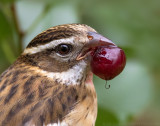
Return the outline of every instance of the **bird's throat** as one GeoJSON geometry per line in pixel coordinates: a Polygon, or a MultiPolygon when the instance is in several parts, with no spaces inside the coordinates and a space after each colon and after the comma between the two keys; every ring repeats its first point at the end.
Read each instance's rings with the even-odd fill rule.
{"type": "Polygon", "coordinates": [[[90,71],[87,76],[85,84],[87,85],[91,85],[94,86],[93,81],[93,73],[90,71]]]}

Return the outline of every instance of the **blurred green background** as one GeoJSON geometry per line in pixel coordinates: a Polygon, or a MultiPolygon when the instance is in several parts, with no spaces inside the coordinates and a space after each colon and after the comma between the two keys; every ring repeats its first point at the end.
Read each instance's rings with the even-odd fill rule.
{"type": "Polygon", "coordinates": [[[0,74],[11,64],[15,61],[22,51],[31,40],[31,39],[44,30],[50,27],[61,24],[72,23],[83,23],[95,28],[98,32],[114,41],[119,46],[124,49],[127,56],[127,64],[125,70],[116,78],[107,83],[111,85],[111,89],[105,89],[105,82],[97,77],[94,77],[94,81],[98,97],[98,117],[96,122],[96,126],[160,126],[160,66],[159,68],[160,60],[160,0],[92,0],[0,0],[0,74]]]}

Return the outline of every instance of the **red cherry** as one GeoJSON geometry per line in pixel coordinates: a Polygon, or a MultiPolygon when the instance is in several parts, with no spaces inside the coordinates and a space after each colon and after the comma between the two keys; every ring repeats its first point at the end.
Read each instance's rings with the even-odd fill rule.
{"type": "Polygon", "coordinates": [[[126,63],[126,59],[125,54],[123,50],[117,47],[108,47],[103,46],[99,47],[93,52],[91,60],[91,68],[93,73],[101,78],[105,80],[110,80],[112,79],[121,73],[124,68],[126,63]]]}

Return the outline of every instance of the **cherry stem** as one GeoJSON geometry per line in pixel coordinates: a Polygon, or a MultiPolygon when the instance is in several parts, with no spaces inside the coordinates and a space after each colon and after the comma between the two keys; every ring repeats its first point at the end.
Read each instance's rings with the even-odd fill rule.
{"type": "Polygon", "coordinates": [[[108,89],[110,88],[110,85],[107,84],[107,82],[106,80],[105,88],[108,89]]]}

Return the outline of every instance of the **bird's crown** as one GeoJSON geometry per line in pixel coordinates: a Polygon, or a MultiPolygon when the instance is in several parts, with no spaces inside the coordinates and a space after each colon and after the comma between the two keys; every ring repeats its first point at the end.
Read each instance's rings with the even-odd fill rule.
{"type": "Polygon", "coordinates": [[[60,40],[63,43],[67,43],[72,41],[77,42],[76,40],[72,40],[76,37],[78,40],[78,42],[86,43],[84,42],[88,41],[84,39],[88,39],[87,37],[87,33],[90,32],[97,32],[94,29],[84,24],[63,24],[65,25],[60,25],[53,27],[50,28],[44,31],[35,37],[28,45],[24,52],[25,54],[29,53],[30,54],[34,53],[34,50],[35,52],[37,47],[37,52],[41,50],[40,49],[43,45],[44,49],[46,44],[46,49],[51,48],[52,48],[53,45],[56,45],[56,42],[60,43],[60,40]],[[50,43],[52,44],[49,44],[50,43]]]}

